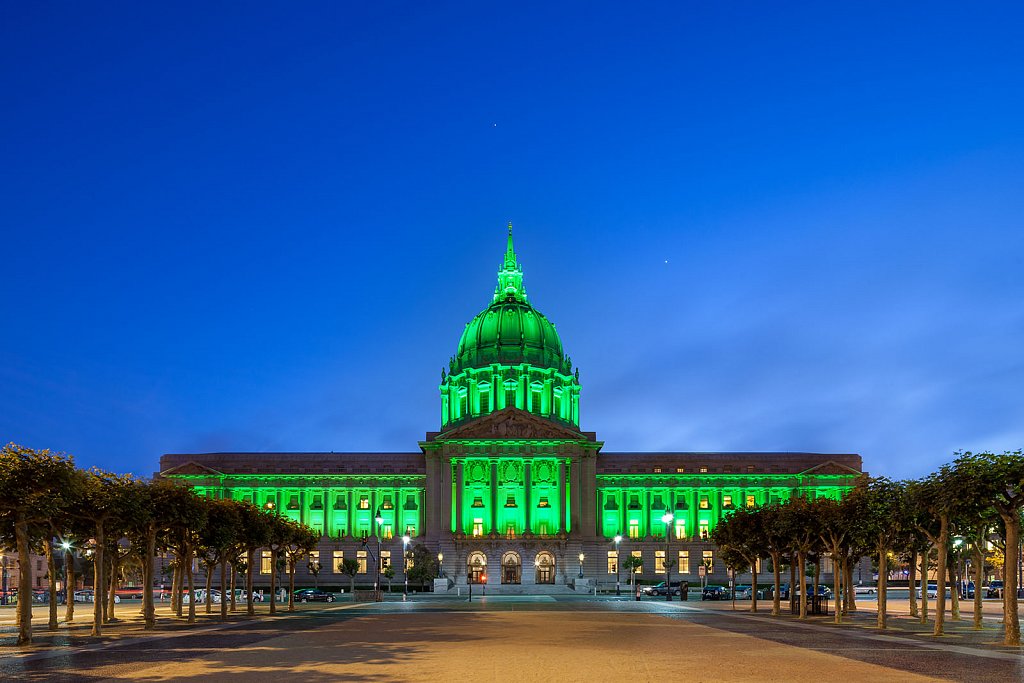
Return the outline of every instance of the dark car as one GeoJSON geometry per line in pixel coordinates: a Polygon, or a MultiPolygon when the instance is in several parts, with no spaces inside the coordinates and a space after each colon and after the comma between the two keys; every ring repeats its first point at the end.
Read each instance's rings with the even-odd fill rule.
{"type": "Polygon", "coordinates": [[[1004,586],[1003,581],[994,580],[990,582],[986,589],[985,598],[1002,598],[1004,586]]]}
{"type": "Polygon", "coordinates": [[[725,600],[729,599],[729,592],[727,588],[723,586],[707,586],[703,589],[701,599],[704,600],[725,600]]]}
{"type": "MultiPolygon", "coordinates": [[[[643,591],[648,595],[654,595],[665,596],[667,591],[665,582],[661,582],[655,585],[646,587],[643,591]]],[[[672,595],[677,596],[681,594],[681,582],[673,581],[671,584],[672,595]]]]}
{"type": "Polygon", "coordinates": [[[323,591],[317,588],[309,588],[305,589],[296,590],[294,594],[294,600],[297,602],[315,602],[319,601],[331,603],[335,601],[334,594],[323,591]]]}

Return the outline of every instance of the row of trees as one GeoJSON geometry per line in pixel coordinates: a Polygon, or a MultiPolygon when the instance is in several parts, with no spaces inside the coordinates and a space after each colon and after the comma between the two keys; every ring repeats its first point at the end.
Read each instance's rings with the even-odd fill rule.
{"type": "MultiPolygon", "coordinates": [[[[721,549],[725,562],[735,570],[756,569],[759,560],[770,560],[774,578],[772,615],[780,614],[780,574],[784,563],[791,566],[791,588],[805,583],[807,561],[823,554],[831,558],[834,566],[835,622],[840,623],[845,612],[856,609],[851,569],[864,556],[877,560],[878,629],[886,628],[886,582],[892,558],[905,558],[910,564],[909,586],[911,615],[928,620],[928,590],[922,590],[920,608],[916,596],[916,571],[919,564],[923,584],[927,585],[928,566],[935,565],[938,588],[933,633],[937,636],[944,634],[947,584],[958,584],[965,553],[974,568],[974,628],[981,629],[981,591],[986,553],[989,543],[995,543],[1004,553],[1004,644],[1015,646],[1021,644],[1017,597],[1018,555],[1024,505],[1024,452],[995,453],[957,453],[954,461],[923,479],[897,482],[884,478],[864,478],[843,500],[794,498],[783,503],[737,510],[718,525],[711,537],[721,549]]],[[[807,590],[799,590],[799,618],[807,618],[807,590]]],[[[959,619],[958,589],[950,593],[952,619],[959,619]]],[[[757,610],[756,590],[751,609],[757,610]]],[[[817,594],[817,571],[812,594],[817,594]]]]}
{"type": "MultiPolygon", "coordinates": [[[[76,468],[70,456],[8,444],[0,452],[0,546],[16,549],[20,566],[17,610],[18,644],[30,644],[33,583],[31,553],[44,554],[50,579],[57,577],[58,554],[62,552],[67,592],[66,621],[74,620],[74,554],[81,553],[92,561],[94,578],[93,635],[101,635],[104,624],[114,621],[115,591],[123,568],[131,564],[141,567],[145,629],[155,629],[153,558],[161,551],[173,554],[172,607],[180,618],[185,610],[183,596],[195,596],[194,560],[205,568],[207,597],[219,568],[222,597],[220,618],[236,608],[236,577],[245,575],[246,612],[253,616],[253,578],[257,549],[269,548],[275,568],[282,559],[288,571],[289,606],[292,610],[296,564],[318,545],[319,535],[312,529],[278,516],[276,512],[238,501],[202,498],[185,486],[166,480],[145,481],[134,477],[76,468]]],[[[55,630],[58,624],[57,582],[50,580],[48,629],[55,630]]],[[[276,573],[271,571],[270,612],[276,613],[276,573]]],[[[195,599],[187,599],[187,620],[195,622],[195,599]]],[[[206,612],[213,608],[208,598],[206,612]]]]}

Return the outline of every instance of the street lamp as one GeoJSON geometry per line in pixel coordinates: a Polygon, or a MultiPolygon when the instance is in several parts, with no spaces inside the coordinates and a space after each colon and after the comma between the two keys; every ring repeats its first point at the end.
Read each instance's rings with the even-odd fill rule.
{"type": "Polygon", "coordinates": [[[407,547],[411,540],[410,536],[407,534],[402,537],[403,545],[403,572],[405,575],[405,582],[404,595],[408,596],[408,554],[407,547]]]}
{"type": "Polygon", "coordinates": [[[673,520],[673,514],[670,512],[666,512],[661,519],[665,526],[666,544],[665,556],[663,564],[666,572],[666,594],[668,602],[672,600],[671,577],[671,562],[669,558],[669,545],[671,529],[671,523],[673,520]]]}
{"type": "Polygon", "coordinates": [[[585,557],[584,553],[580,552],[578,557],[579,563],[579,577],[581,580],[584,576],[583,569],[585,557]]]}
{"type": "Polygon", "coordinates": [[[444,578],[443,565],[443,552],[439,551],[437,555],[438,565],[438,578],[444,578]]]}
{"type": "Polygon", "coordinates": [[[376,531],[377,547],[376,569],[375,584],[375,592],[380,591],[379,584],[381,565],[381,541],[380,534],[382,525],[384,521],[379,508],[376,513],[375,520],[377,527],[376,531]]]}
{"type": "Polygon", "coordinates": [[[616,534],[613,540],[614,540],[616,551],[615,550],[616,568],[616,595],[620,596],[620,554],[619,549],[622,538],[621,534],[616,534]]]}

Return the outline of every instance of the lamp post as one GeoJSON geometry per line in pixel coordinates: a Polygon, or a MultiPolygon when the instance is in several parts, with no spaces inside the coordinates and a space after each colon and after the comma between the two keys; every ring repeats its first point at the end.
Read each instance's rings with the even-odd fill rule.
{"type": "Polygon", "coordinates": [[[674,518],[672,512],[666,512],[661,519],[665,526],[666,543],[665,556],[663,564],[666,572],[666,594],[668,602],[672,600],[671,577],[671,562],[669,558],[669,545],[671,529],[671,523],[674,518]]]}
{"type": "Polygon", "coordinates": [[[411,539],[408,534],[402,537],[403,545],[403,571],[405,578],[404,596],[403,599],[406,599],[408,592],[408,553],[407,548],[411,539]]]}
{"type": "Polygon", "coordinates": [[[444,578],[443,565],[443,552],[439,551],[437,555],[438,565],[438,578],[444,578]]]}
{"type": "Polygon", "coordinates": [[[616,534],[613,540],[614,540],[616,551],[615,559],[616,557],[616,595],[620,596],[620,561],[621,561],[619,549],[622,538],[621,534],[616,534]]]}
{"type": "Polygon", "coordinates": [[[581,580],[584,576],[583,569],[585,557],[584,553],[580,552],[578,556],[579,564],[579,577],[581,580]]]}
{"type": "Polygon", "coordinates": [[[379,592],[379,584],[381,565],[381,537],[380,539],[381,527],[384,521],[379,508],[376,513],[375,520],[377,527],[376,531],[377,549],[375,583],[375,592],[379,592]]]}

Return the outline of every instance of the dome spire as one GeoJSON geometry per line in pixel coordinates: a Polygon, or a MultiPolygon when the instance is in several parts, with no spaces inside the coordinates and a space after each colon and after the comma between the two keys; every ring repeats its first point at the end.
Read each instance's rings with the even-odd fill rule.
{"type": "Polygon", "coordinates": [[[508,222],[508,230],[507,245],[503,263],[498,273],[498,284],[496,288],[493,301],[515,301],[527,303],[527,298],[523,282],[522,270],[518,263],[513,244],[512,223],[508,222]]]}

